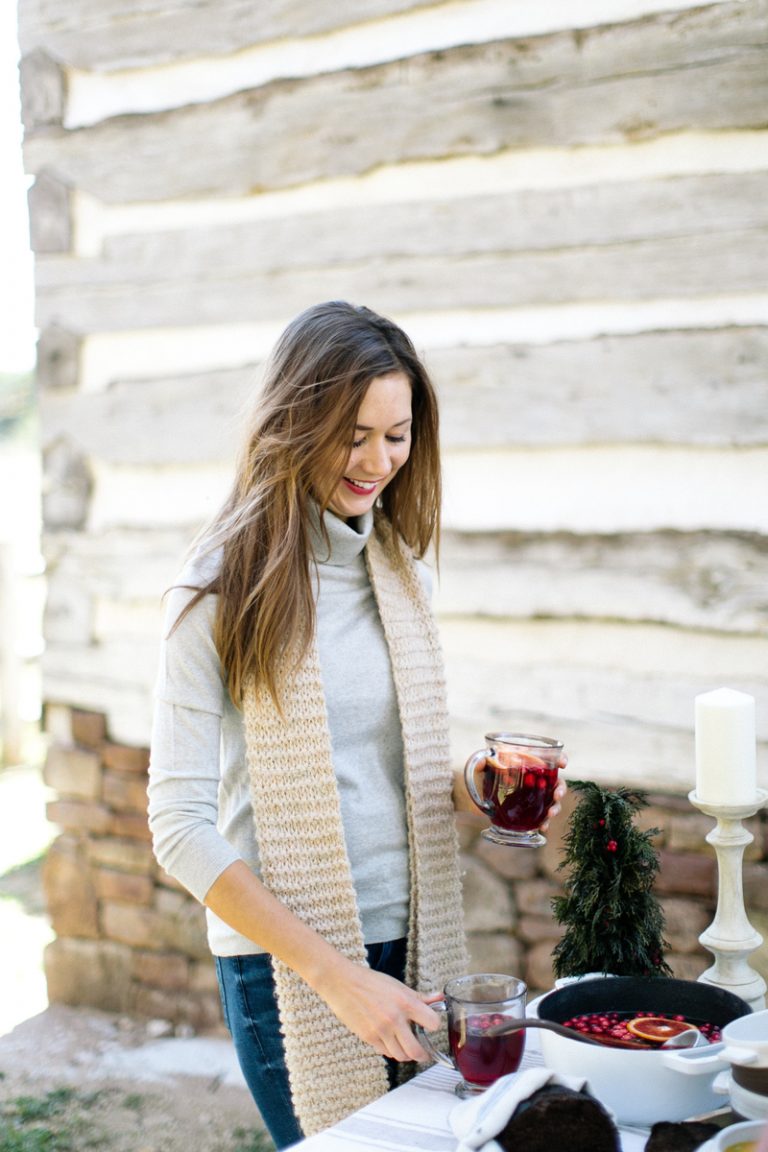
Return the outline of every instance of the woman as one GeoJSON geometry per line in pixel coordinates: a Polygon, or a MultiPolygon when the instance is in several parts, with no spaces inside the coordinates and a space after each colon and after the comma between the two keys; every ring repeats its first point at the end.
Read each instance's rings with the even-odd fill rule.
{"type": "MultiPolygon", "coordinates": [[[[278,1148],[321,1129],[384,1092],[397,1065],[426,1058],[410,1026],[438,1026],[428,1002],[449,978],[466,970],[442,662],[419,561],[439,531],[440,483],[437,404],[432,384],[410,341],[398,326],[365,308],[335,301],[307,309],[288,326],[274,350],[229,496],[170,596],[153,731],[150,777],[150,821],[157,860],[206,905],[210,946],[214,953],[225,1015],[247,1082],[278,1148]]],[[[472,807],[457,784],[457,803],[472,807]]]]}

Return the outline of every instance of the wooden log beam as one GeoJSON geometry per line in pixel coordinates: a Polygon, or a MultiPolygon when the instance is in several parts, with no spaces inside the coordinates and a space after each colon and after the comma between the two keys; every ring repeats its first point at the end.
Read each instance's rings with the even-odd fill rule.
{"type": "MultiPolygon", "coordinates": [[[[180,268],[184,274],[195,274],[214,263],[235,273],[254,261],[254,252],[262,269],[306,266],[313,259],[322,264],[374,259],[403,252],[411,256],[460,256],[483,253],[540,251],[746,231],[768,227],[768,171],[754,172],[705,172],[694,175],[595,183],[572,187],[534,188],[466,195],[459,188],[454,199],[421,198],[417,180],[407,201],[295,213],[286,199],[284,214],[240,223],[131,234],[129,230],[110,238],[105,259],[115,266],[137,271],[149,261],[164,268],[180,268]]],[[[624,158],[631,165],[634,153],[630,145],[624,158]]]]}
{"type": "Polygon", "coordinates": [[[115,742],[138,746],[146,745],[152,725],[153,698],[150,669],[157,665],[157,636],[152,642],[114,644],[108,647],[97,645],[88,646],[56,644],[46,649],[41,661],[46,706],[61,704],[105,713],[111,738],[115,742]]]}
{"type": "MultiPolygon", "coordinates": [[[[599,445],[591,447],[447,452],[444,457],[444,528],[467,532],[559,532],[594,533],[709,530],[768,533],[768,514],[763,496],[768,465],[768,448],[750,448],[734,453],[731,448],[692,450],[689,446],[599,445]]],[[[177,466],[113,464],[92,456],[88,461],[93,481],[88,517],[88,530],[99,533],[117,525],[141,530],[175,526],[197,527],[210,518],[225,498],[232,482],[233,461],[177,466]]]]}
{"type": "MultiPolygon", "coordinates": [[[[169,5],[162,0],[70,0],[64,8],[47,0],[25,0],[20,11],[19,38],[23,53],[42,46],[73,67],[88,69],[113,69],[124,64],[134,66],[241,51],[244,45],[252,45],[287,37],[320,35],[349,25],[350,11],[332,0],[314,0],[310,6],[302,0],[270,0],[269,5],[255,5],[249,0],[195,0],[194,4],[169,5]]],[[[367,0],[359,16],[367,21],[431,6],[435,0],[367,0]]]]}
{"type": "MultiPolygon", "coordinates": [[[[728,635],[768,637],[768,604],[763,590],[768,586],[768,539],[755,534],[720,532],[671,532],[596,534],[465,534],[449,532],[443,534],[439,580],[436,585],[435,608],[443,621],[478,619],[489,621],[550,620],[661,624],[728,635]]],[[[46,573],[52,602],[70,604],[88,602],[91,616],[103,604],[119,604],[125,608],[155,605],[180,569],[192,535],[190,531],[113,528],[98,537],[63,531],[46,535],[46,573]]]]}
{"type": "MultiPolygon", "coordinates": [[[[768,640],[739,636],[718,636],[659,626],[558,621],[487,623],[441,620],[440,630],[446,657],[451,744],[456,765],[482,744],[483,733],[507,726],[561,736],[569,750],[571,775],[597,779],[620,779],[638,786],[685,792],[693,783],[693,698],[699,693],[723,684],[762,698],[768,689],[766,651],[768,640]]],[[[142,745],[150,728],[157,649],[155,629],[100,645],[56,645],[47,649],[42,661],[47,700],[107,713],[112,740],[142,745]]],[[[765,719],[758,716],[758,739],[768,739],[765,719]]],[[[760,785],[768,786],[763,766],[760,785]]]]}
{"type": "Polygon", "coordinates": [[[768,637],[768,539],[756,534],[705,532],[662,532],[597,535],[445,532],[443,540],[437,609],[443,618],[540,619],[595,619],[664,623],[679,627],[768,637]]]}
{"type": "MultiPolygon", "coordinates": [[[[444,449],[618,443],[648,443],[714,446],[768,444],[768,408],[765,403],[764,365],[768,362],[768,330],[761,328],[730,328],[719,330],[653,332],[540,345],[519,344],[433,350],[426,357],[440,395],[441,436],[444,449]],[[643,420],[626,420],[629,401],[643,420]]],[[[231,460],[239,433],[239,415],[257,394],[263,365],[250,363],[230,370],[117,382],[102,392],[48,394],[41,414],[43,442],[63,437],[80,444],[85,453],[115,463],[180,465],[231,460]],[[169,439],[166,430],[171,422],[180,434],[169,439]]]]}
{"type": "MultiPolygon", "coordinates": [[[[519,711],[581,722],[633,722],[688,731],[692,744],[693,700],[696,694],[723,683],[761,699],[768,688],[768,637],[721,635],[658,625],[585,621],[520,621],[440,619],[440,632],[448,663],[449,708],[456,721],[467,720],[479,727],[479,735],[505,721],[510,724],[519,711]]],[[[768,739],[768,718],[763,714],[758,721],[758,739],[768,739]]]]}
{"type": "MultiPolygon", "coordinates": [[[[377,261],[263,271],[256,260],[238,276],[230,276],[215,263],[193,278],[178,276],[172,270],[151,280],[80,285],[75,289],[48,286],[52,277],[60,281],[65,271],[54,258],[37,262],[36,320],[41,327],[55,322],[83,333],[271,320],[291,316],[318,300],[340,298],[365,301],[381,312],[418,311],[426,304],[437,310],[523,307],[608,300],[628,301],[758,293],[765,289],[765,265],[761,257],[767,233],[749,231],[530,253],[490,253],[461,257],[393,255],[377,261]]],[[[76,279],[90,267],[69,265],[76,279]]]]}
{"type": "Polygon", "coordinates": [[[331,177],[363,173],[383,164],[461,154],[489,154],[509,147],[562,146],[643,139],[677,130],[751,127],[763,123],[768,90],[764,0],[752,0],[607,27],[574,36],[571,32],[536,38],[464,47],[364,69],[318,76],[301,82],[281,81],[224,99],[155,115],[127,116],[69,132],[33,133],[25,144],[26,165],[32,173],[47,165],[62,179],[107,202],[149,201],[197,195],[238,195],[331,177]]]}
{"type": "Polygon", "coordinates": [[[88,455],[117,464],[183,465],[216,462],[228,463],[234,459],[240,430],[238,416],[254,387],[256,376],[252,366],[240,369],[145,381],[120,382],[102,393],[80,393],[59,397],[49,396],[41,413],[41,428],[43,443],[65,436],[77,442],[88,455]],[[178,433],[169,438],[168,429],[172,425],[178,433]]]}
{"type": "Polygon", "coordinates": [[[768,410],[763,366],[768,362],[768,329],[747,328],[654,332],[534,346],[517,344],[484,348],[456,348],[430,352],[428,361],[440,386],[442,440],[447,448],[497,447],[519,445],[642,443],[730,446],[768,443],[768,410]],[[627,419],[628,410],[643,415],[637,419],[627,419]]]}
{"type": "MultiPolygon", "coordinates": [[[[405,254],[412,258],[563,250],[768,229],[768,171],[702,174],[616,182],[597,182],[583,186],[511,190],[496,194],[458,195],[450,199],[419,198],[418,186],[406,202],[352,205],[320,211],[295,212],[287,196],[283,213],[258,219],[259,198],[251,198],[255,217],[233,225],[227,219],[227,201],[222,201],[222,221],[212,225],[202,207],[199,222],[167,230],[168,213],[155,224],[126,215],[87,260],[42,262],[37,279],[40,287],[150,281],[159,277],[182,279],[216,274],[243,277],[257,264],[261,273],[374,260],[405,254]]],[[[625,163],[632,164],[632,147],[626,149],[625,163]]],[[[43,186],[52,182],[45,174],[43,186]]]]}
{"type": "Polygon", "coordinates": [[[45,534],[43,542],[47,581],[81,590],[90,603],[109,600],[126,603],[139,602],[156,604],[181,569],[184,558],[192,542],[192,532],[175,527],[170,529],[148,530],[141,532],[121,529],[109,530],[97,536],[68,530],[45,534]]]}

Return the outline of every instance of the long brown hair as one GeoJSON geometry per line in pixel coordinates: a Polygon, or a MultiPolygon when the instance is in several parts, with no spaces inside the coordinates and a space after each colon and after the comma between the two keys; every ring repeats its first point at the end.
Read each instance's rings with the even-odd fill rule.
{"type": "Polygon", "coordinates": [[[195,594],[177,621],[206,593],[218,593],[214,639],[232,700],[240,706],[247,679],[266,687],[279,707],[280,666],[285,660],[301,660],[313,636],[315,621],[309,517],[313,502],[324,512],[342,475],[350,453],[358,411],[371,380],[401,370],[411,382],[413,423],[410,456],[381,494],[381,510],[391,524],[396,545],[402,540],[420,557],[439,536],[441,489],[437,400],[430,378],[407,335],[393,322],[364,307],[334,300],[306,309],[288,325],[273,350],[240,455],[230,495],[201,537],[203,552],[222,550],[218,574],[195,594]]]}

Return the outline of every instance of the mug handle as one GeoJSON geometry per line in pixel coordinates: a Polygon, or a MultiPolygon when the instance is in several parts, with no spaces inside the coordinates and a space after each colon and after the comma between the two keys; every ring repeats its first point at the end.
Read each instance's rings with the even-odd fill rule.
{"type": "MultiPolygon", "coordinates": [[[[450,1056],[436,1048],[428,1032],[420,1024],[412,1023],[412,1029],[418,1040],[435,1061],[448,1067],[455,1071],[455,1065],[450,1056]]],[[[444,999],[429,1003],[428,1006],[437,1012],[442,1013],[447,1013],[447,1005],[444,999]]]]}
{"type": "Polygon", "coordinates": [[[481,797],[477,789],[475,781],[475,773],[478,766],[493,754],[488,748],[474,752],[466,762],[464,770],[464,778],[467,790],[472,800],[479,809],[487,814],[491,814],[493,810],[493,805],[481,797]]]}

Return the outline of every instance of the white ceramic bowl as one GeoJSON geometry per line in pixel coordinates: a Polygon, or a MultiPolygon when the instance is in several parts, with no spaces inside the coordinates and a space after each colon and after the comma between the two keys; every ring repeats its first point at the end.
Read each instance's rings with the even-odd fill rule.
{"type": "Polygon", "coordinates": [[[722,1037],[725,1047],[724,1056],[730,1063],[743,1065],[755,1069],[768,1069],[768,1010],[763,1010],[730,1022],[723,1030],[722,1037]]]}
{"type": "Polygon", "coordinates": [[[748,1141],[757,1141],[764,1132],[765,1126],[764,1122],[747,1121],[731,1125],[725,1128],[702,1147],[698,1152],[728,1152],[735,1145],[748,1141]]]}
{"type": "MultiPolygon", "coordinates": [[[[733,1111],[739,1115],[755,1121],[759,1120],[768,1123],[768,1096],[755,1093],[734,1082],[732,1076],[726,1074],[726,1089],[733,1111]]],[[[719,1076],[715,1083],[715,1090],[719,1091],[719,1076]]]]}

